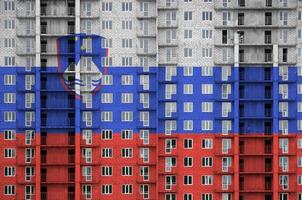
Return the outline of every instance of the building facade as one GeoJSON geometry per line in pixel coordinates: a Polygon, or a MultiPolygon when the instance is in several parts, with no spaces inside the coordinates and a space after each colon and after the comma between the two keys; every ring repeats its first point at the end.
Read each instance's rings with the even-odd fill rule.
{"type": "Polygon", "coordinates": [[[123,1],[101,0],[2,0],[0,4],[0,84],[0,199],[55,200],[115,199],[188,200],[302,200],[302,135],[302,75],[302,0],[127,0],[123,1]]]}

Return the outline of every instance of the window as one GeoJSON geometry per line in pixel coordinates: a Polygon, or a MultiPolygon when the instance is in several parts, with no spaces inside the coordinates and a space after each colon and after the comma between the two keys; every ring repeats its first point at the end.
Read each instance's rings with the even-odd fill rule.
{"type": "Polygon", "coordinates": [[[202,20],[205,21],[212,21],[212,12],[207,11],[203,11],[202,14],[202,20]]]}
{"type": "Polygon", "coordinates": [[[192,57],[193,56],[192,53],[193,55],[192,48],[184,48],[184,57],[189,58],[187,57],[192,57]]]}
{"type": "Polygon", "coordinates": [[[231,148],[232,140],[230,139],[222,139],[222,153],[228,153],[228,152],[231,148]]]}
{"type": "Polygon", "coordinates": [[[110,20],[103,20],[102,23],[102,29],[105,30],[111,30],[112,28],[112,21],[110,20]]]}
{"type": "Polygon", "coordinates": [[[143,104],[143,108],[149,108],[149,93],[140,93],[140,103],[143,104]]]}
{"type": "Polygon", "coordinates": [[[202,102],[201,107],[201,111],[204,112],[213,112],[213,102],[202,102]]]}
{"type": "Polygon", "coordinates": [[[184,167],[192,167],[193,165],[193,158],[191,157],[184,157],[184,167]]]}
{"type": "Polygon", "coordinates": [[[113,101],[113,93],[102,93],[101,96],[101,102],[104,103],[112,103],[113,101]]]}
{"type": "Polygon", "coordinates": [[[128,184],[123,184],[122,187],[122,194],[132,194],[132,185],[128,184]]]}
{"type": "Polygon", "coordinates": [[[191,21],[192,19],[192,11],[185,11],[184,14],[184,20],[187,21],[191,21]]]}
{"type": "Polygon", "coordinates": [[[193,102],[184,102],[183,106],[184,108],[184,112],[193,112],[193,102]]]}
{"type": "Polygon", "coordinates": [[[201,176],[201,184],[204,185],[212,185],[212,181],[213,177],[209,175],[203,175],[205,176],[201,176]]]}
{"type": "Polygon", "coordinates": [[[122,57],[122,66],[131,66],[132,64],[132,57],[122,57]]]}
{"type": "Polygon", "coordinates": [[[35,112],[31,112],[27,111],[25,113],[25,126],[28,127],[32,126],[32,122],[36,121],[35,120],[35,112]]]}
{"type": "MultiPolygon", "coordinates": [[[[203,193],[202,196],[201,200],[213,200],[213,198],[212,194],[208,193],[203,193]]],[[[224,199],[224,198],[221,200],[231,200],[229,199],[224,199]]]]}
{"type": "Polygon", "coordinates": [[[245,7],[245,0],[238,0],[238,6],[241,7],[245,7]]]}
{"type": "Polygon", "coordinates": [[[185,67],[183,67],[183,75],[186,76],[193,76],[193,67],[187,66],[185,67]]]}
{"type": "Polygon", "coordinates": [[[141,123],[142,121],[142,124],[144,127],[149,126],[149,119],[150,121],[149,117],[150,119],[149,115],[149,111],[140,111],[139,114],[139,118],[141,123]]]}
{"type": "Polygon", "coordinates": [[[167,172],[171,172],[172,168],[172,167],[176,167],[176,157],[166,157],[165,160],[165,171],[167,172]]]}
{"type": "Polygon", "coordinates": [[[123,75],[121,76],[122,80],[122,83],[120,84],[125,85],[133,85],[133,76],[131,75],[123,75]]]}
{"type": "Polygon", "coordinates": [[[4,103],[11,103],[9,104],[14,103],[16,102],[16,94],[14,93],[4,93],[4,103]]]}
{"type": "Polygon", "coordinates": [[[149,90],[149,75],[140,75],[140,85],[144,86],[143,87],[143,90],[149,90]]]}
{"type": "Polygon", "coordinates": [[[149,161],[149,148],[141,148],[139,149],[140,153],[140,158],[143,159],[143,163],[148,163],[149,161]]]}
{"type": "Polygon", "coordinates": [[[121,157],[124,158],[132,158],[132,150],[133,152],[132,148],[122,148],[121,153],[121,157]]]}
{"type": "Polygon", "coordinates": [[[282,153],[288,153],[289,147],[289,143],[288,138],[282,138],[280,139],[279,140],[279,147],[282,151],[282,153]]]}
{"type": "Polygon", "coordinates": [[[288,25],[288,12],[286,11],[280,11],[280,20],[283,26],[284,24],[284,26],[288,25]]]}
{"type": "Polygon", "coordinates": [[[191,175],[187,175],[185,176],[184,177],[184,185],[192,185],[193,183],[193,176],[191,175]]]}
{"type": "Polygon", "coordinates": [[[140,130],[140,139],[143,140],[143,144],[149,144],[149,130],[140,130]]]}
{"type": "Polygon", "coordinates": [[[122,48],[132,48],[132,39],[122,39],[122,48]]]}
{"type": "Polygon", "coordinates": [[[16,190],[15,185],[5,185],[4,188],[4,194],[7,195],[15,195],[16,190]]]}
{"type": "Polygon", "coordinates": [[[168,135],[172,133],[172,131],[175,131],[177,127],[177,125],[176,120],[166,120],[165,123],[165,134],[168,135]]]}
{"type": "Polygon", "coordinates": [[[4,140],[15,140],[16,138],[16,134],[15,130],[4,130],[4,140]]]}
{"type": "Polygon", "coordinates": [[[289,179],[288,175],[280,175],[279,178],[279,183],[283,190],[287,190],[289,185],[289,179]]]}
{"type": "Polygon", "coordinates": [[[202,29],[201,33],[202,31],[201,35],[202,39],[212,39],[212,34],[213,36],[212,31],[213,30],[206,29],[202,29]]]}
{"type": "Polygon", "coordinates": [[[102,148],[102,158],[112,158],[113,154],[113,152],[112,148],[102,148]]]}
{"type": "Polygon", "coordinates": [[[132,11],[132,2],[122,2],[122,11],[132,11]]]}
{"type": "Polygon", "coordinates": [[[124,103],[133,103],[133,93],[122,93],[121,96],[121,102],[124,103]]]}
{"type": "Polygon", "coordinates": [[[211,58],[212,56],[212,48],[202,48],[202,57],[205,58],[211,58]]]}
{"type": "Polygon", "coordinates": [[[112,85],[113,81],[113,76],[111,75],[103,75],[102,80],[102,85],[112,85]]]}
{"type": "Polygon", "coordinates": [[[15,153],[15,149],[13,148],[5,148],[4,151],[4,157],[7,158],[15,158],[16,154],[15,153]]]}
{"type": "Polygon", "coordinates": [[[204,167],[212,167],[213,165],[213,161],[212,157],[202,157],[202,161],[201,166],[204,167]]]}
{"type": "Polygon", "coordinates": [[[201,69],[202,74],[200,75],[205,76],[213,76],[213,67],[209,66],[203,66],[201,69]]]}
{"type": "Polygon", "coordinates": [[[4,121],[7,122],[12,122],[16,121],[16,113],[13,111],[5,111],[4,114],[4,121]]]}
{"type": "Polygon", "coordinates": [[[83,185],[82,188],[82,192],[86,199],[91,199],[92,195],[92,186],[90,185],[83,185]]]}
{"type": "Polygon", "coordinates": [[[245,17],[244,13],[238,13],[238,25],[244,25],[245,21],[245,17]]]}
{"type": "Polygon", "coordinates": [[[184,149],[192,149],[193,147],[193,139],[184,139],[184,149]]]}
{"type": "Polygon", "coordinates": [[[4,11],[14,11],[15,9],[15,2],[12,0],[5,0],[4,3],[4,11]]]}
{"type": "Polygon", "coordinates": [[[191,194],[185,193],[183,197],[183,200],[193,200],[193,194],[191,194]]]}
{"type": "Polygon", "coordinates": [[[213,130],[213,121],[211,120],[202,120],[201,123],[201,130],[203,130],[208,131],[213,130]]]}
{"type": "Polygon", "coordinates": [[[15,57],[13,56],[4,56],[4,65],[7,66],[14,66],[15,64],[15,57]]]}
{"type": "Polygon", "coordinates": [[[192,30],[187,30],[189,29],[185,30],[184,31],[184,39],[192,39],[192,30]]]}
{"type": "Polygon", "coordinates": [[[302,147],[302,138],[298,138],[297,141],[297,148],[301,149],[302,147]]]}
{"type": "Polygon", "coordinates": [[[121,132],[121,135],[122,139],[127,140],[128,140],[132,139],[133,135],[133,130],[128,130],[130,129],[126,130],[122,130],[121,132]]]}
{"type": "Polygon", "coordinates": [[[7,19],[5,20],[4,21],[4,28],[7,29],[15,29],[15,20],[13,19],[7,19]]]}
{"type": "Polygon", "coordinates": [[[212,149],[213,147],[213,140],[211,139],[202,139],[201,145],[202,149],[212,149]]]}
{"type": "Polygon", "coordinates": [[[193,84],[184,84],[184,94],[193,94],[193,84]]]}
{"type": "Polygon", "coordinates": [[[223,117],[228,117],[228,114],[231,112],[232,108],[232,103],[230,102],[222,102],[221,108],[222,106],[221,111],[222,112],[221,115],[223,117]]]}
{"type": "Polygon", "coordinates": [[[298,157],[297,160],[297,167],[302,167],[302,157],[298,157]]]}
{"type": "Polygon", "coordinates": [[[165,153],[167,153],[168,154],[172,152],[172,150],[176,148],[176,140],[174,139],[165,139],[165,153]]]}
{"type": "Polygon", "coordinates": [[[122,30],[132,30],[132,20],[123,20],[122,23],[122,30]]]}
{"type": "Polygon", "coordinates": [[[83,122],[85,122],[85,125],[88,127],[92,126],[92,112],[84,111],[83,114],[83,122]]]}
{"type": "Polygon", "coordinates": [[[8,166],[4,168],[4,176],[6,177],[10,177],[15,176],[16,171],[15,173],[15,167],[11,166],[8,166]]]}
{"type": "Polygon", "coordinates": [[[297,94],[302,94],[302,84],[297,84],[297,94]]]}
{"type": "Polygon", "coordinates": [[[177,93],[177,89],[176,84],[165,84],[165,98],[167,99],[171,99],[173,94],[176,94],[177,93]]]}
{"type": "Polygon", "coordinates": [[[105,38],[107,39],[102,39],[102,48],[112,48],[112,38],[105,38]]]}
{"type": "Polygon", "coordinates": [[[13,38],[4,38],[4,47],[7,48],[14,48],[15,46],[15,39],[13,38]]]}
{"type": "Polygon", "coordinates": [[[15,85],[16,83],[16,79],[15,75],[4,75],[4,85],[15,85]]]}
{"type": "Polygon", "coordinates": [[[112,176],[113,172],[113,170],[111,166],[102,166],[101,169],[101,175],[104,176],[112,176]]]}
{"type": "Polygon", "coordinates": [[[201,90],[202,94],[213,94],[213,85],[211,84],[203,84],[201,85],[202,91],[201,90]]]}
{"type": "Polygon", "coordinates": [[[183,120],[183,129],[189,131],[189,130],[193,130],[193,120],[183,120]]]}
{"type": "Polygon", "coordinates": [[[101,121],[104,122],[111,122],[113,119],[113,113],[110,111],[102,111],[101,114],[101,121]]]}
{"type": "Polygon", "coordinates": [[[111,11],[112,11],[112,2],[102,2],[102,11],[108,11],[106,12],[111,11]]]}
{"type": "Polygon", "coordinates": [[[132,176],[132,167],[130,166],[123,166],[121,170],[121,175],[124,176],[132,176]]]}
{"type": "Polygon", "coordinates": [[[108,184],[103,184],[105,185],[102,185],[101,189],[102,187],[102,194],[106,194],[107,195],[112,194],[112,185],[108,184]]]}
{"type": "Polygon", "coordinates": [[[102,139],[105,140],[111,140],[112,138],[112,130],[102,130],[102,139]]]}
{"type": "Polygon", "coordinates": [[[133,112],[129,111],[122,111],[121,114],[121,121],[125,122],[129,122],[133,121],[133,112]]]}
{"type": "Polygon", "coordinates": [[[302,130],[302,120],[297,120],[297,130],[302,130]]]}
{"type": "Polygon", "coordinates": [[[231,185],[231,181],[232,177],[231,175],[223,175],[222,178],[222,190],[228,190],[229,186],[231,185]]]}

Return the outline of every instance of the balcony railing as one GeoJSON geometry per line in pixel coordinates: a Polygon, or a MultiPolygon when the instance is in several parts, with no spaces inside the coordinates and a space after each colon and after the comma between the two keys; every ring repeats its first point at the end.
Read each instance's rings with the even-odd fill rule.
{"type": "Polygon", "coordinates": [[[74,145],[75,143],[75,136],[69,136],[68,139],[68,144],[70,145],[74,145]]]}
{"type": "Polygon", "coordinates": [[[68,181],[70,182],[74,182],[75,180],[75,174],[74,173],[70,173],[68,176],[68,181]]]}
{"type": "Polygon", "coordinates": [[[73,192],[68,192],[68,200],[74,200],[75,198],[75,193],[73,192]]]}
{"type": "Polygon", "coordinates": [[[68,155],[68,162],[70,163],[74,163],[75,161],[75,156],[73,155],[68,155]]]}
{"type": "Polygon", "coordinates": [[[41,173],[41,182],[46,182],[47,178],[47,174],[43,173],[41,173]]]}
{"type": "Polygon", "coordinates": [[[47,200],[47,192],[41,192],[41,200],[47,200]]]}
{"type": "Polygon", "coordinates": [[[68,34],[74,34],[75,32],[75,26],[73,26],[69,25],[68,28],[68,34]]]}

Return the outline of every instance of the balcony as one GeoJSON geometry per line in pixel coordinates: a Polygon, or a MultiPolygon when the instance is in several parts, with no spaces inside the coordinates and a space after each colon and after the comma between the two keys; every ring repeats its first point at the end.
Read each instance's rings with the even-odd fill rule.
{"type": "Polygon", "coordinates": [[[158,28],[176,28],[178,27],[178,23],[177,20],[160,20],[158,26],[158,28]]]}
{"type": "Polygon", "coordinates": [[[17,17],[18,18],[34,18],[35,16],[35,10],[27,10],[23,8],[18,7],[16,11],[17,17]]]}
{"type": "Polygon", "coordinates": [[[41,18],[71,18],[75,16],[75,8],[73,7],[69,7],[64,9],[59,12],[58,11],[54,12],[55,11],[47,7],[43,6],[41,6],[41,12],[40,10],[41,16],[41,18]]]}
{"type": "Polygon", "coordinates": [[[161,10],[171,10],[178,9],[178,5],[177,1],[168,0],[166,1],[158,1],[158,9],[161,10]]]}

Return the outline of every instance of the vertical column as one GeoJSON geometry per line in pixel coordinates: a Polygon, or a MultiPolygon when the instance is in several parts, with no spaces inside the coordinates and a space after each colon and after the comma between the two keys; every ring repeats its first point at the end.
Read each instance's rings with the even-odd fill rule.
{"type": "Polygon", "coordinates": [[[36,80],[35,89],[35,99],[36,105],[35,109],[36,115],[35,113],[36,129],[36,146],[35,151],[36,155],[35,172],[35,182],[36,182],[35,186],[35,190],[36,200],[40,200],[41,198],[41,168],[40,151],[41,153],[40,142],[40,63],[40,32],[40,0],[36,0],[35,3],[35,26],[36,30],[35,37],[35,73],[36,80]]]}
{"type": "Polygon", "coordinates": [[[234,200],[239,200],[239,148],[239,119],[239,70],[239,35],[236,31],[234,34],[234,66],[233,70],[234,74],[234,86],[233,90],[234,92],[234,109],[233,107],[234,113],[234,145],[233,143],[234,149],[234,200]]]}
{"type": "MultiPolygon", "coordinates": [[[[81,175],[81,169],[80,165],[81,159],[81,150],[80,146],[81,140],[81,131],[80,127],[81,121],[81,116],[80,107],[81,99],[76,97],[80,97],[81,96],[76,96],[75,103],[75,200],[80,200],[81,198],[81,187],[80,183],[81,175]]],[[[80,32],[80,0],[75,0],[75,31],[76,35],[75,42],[75,74],[75,79],[79,80],[81,79],[80,74],[80,56],[81,38],[79,34],[80,32]]],[[[75,83],[75,88],[76,94],[80,95],[80,85],[76,84],[75,83]]]]}
{"type": "Polygon", "coordinates": [[[278,161],[278,137],[279,127],[278,123],[279,123],[278,119],[279,111],[279,105],[278,107],[279,101],[278,102],[279,96],[279,87],[278,82],[279,78],[278,57],[278,45],[273,45],[273,135],[273,185],[273,199],[276,200],[278,199],[278,189],[279,185],[278,178],[278,170],[279,166],[278,161]]]}

